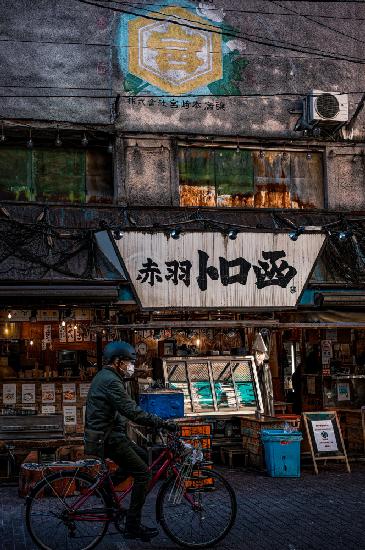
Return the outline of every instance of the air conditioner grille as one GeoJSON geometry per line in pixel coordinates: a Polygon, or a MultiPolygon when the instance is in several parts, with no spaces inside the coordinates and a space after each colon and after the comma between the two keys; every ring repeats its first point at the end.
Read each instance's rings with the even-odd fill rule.
{"type": "Polygon", "coordinates": [[[316,101],[316,108],[317,112],[321,117],[330,119],[335,117],[340,111],[340,106],[337,98],[334,94],[325,93],[320,95],[319,95],[316,101]]]}

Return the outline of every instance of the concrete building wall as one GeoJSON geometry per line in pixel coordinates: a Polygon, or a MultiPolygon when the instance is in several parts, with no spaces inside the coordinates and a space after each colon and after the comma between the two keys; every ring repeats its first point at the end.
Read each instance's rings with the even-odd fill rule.
{"type": "MultiPolygon", "coordinates": [[[[302,133],[295,130],[302,108],[302,98],[313,89],[349,93],[349,117],[353,115],[365,90],[363,26],[359,20],[365,17],[365,7],[360,3],[285,2],[279,5],[262,0],[220,0],[202,2],[191,0],[168,0],[163,8],[160,2],[143,2],[136,7],[121,3],[113,3],[114,10],[74,0],[58,2],[24,0],[0,1],[0,67],[0,118],[5,119],[64,121],[71,123],[114,124],[119,135],[131,137],[117,145],[116,177],[118,198],[123,203],[141,205],[176,205],[178,201],[176,181],[176,157],[170,139],[159,135],[154,144],[141,138],[137,148],[133,140],[133,134],[195,135],[237,136],[260,140],[281,139],[289,143],[303,138],[302,133]],[[340,19],[326,19],[326,14],[340,19]]],[[[342,209],[365,208],[364,177],[364,158],[339,154],[326,160],[328,207],[342,209]]],[[[352,139],[364,141],[365,116],[363,109],[355,124],[352,139]]],[[[325,130],[319,142],[331,150],[331,130],[325,130]]]]}

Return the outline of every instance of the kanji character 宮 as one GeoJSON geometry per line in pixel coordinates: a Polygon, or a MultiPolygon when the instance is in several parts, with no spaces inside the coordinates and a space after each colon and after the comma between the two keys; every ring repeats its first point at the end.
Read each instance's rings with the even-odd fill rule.
{"type": "Polygon", "coordinates": [[[188,260],[183,261],[179,262],[175,260],[173,261],[164,262],[166,263],[168,273],[165,277],[166,280],[172,280],[173,284],[177,285],[180,279],[188,288],[190,285],[190,274],[192,266],[192,263],[188,260]]]}
{"type": "Polygon", "coordinates": [[[220,271],[221,281],[224,287],[230,284],[239,283],[245,285],[247,281],[248,274],[251,267],[251,265],[248,261],[241,257],[234,260],[228,261],[224,258],[220,256],[220,271]],[[234,275],[229,275],[231,267],[239,267],[239,272],[234,275]]]}
{"type": "Polygon", "coordinates": [[[197,278],[199,288],[203,291],[207,290],[207,279],[208,275],[212,280],[219,280],[219,274],[218,269],[213,266],[208,266],[208,262],[209,258],[208,254],[203,251],[198,250],[199,260],[199,275],[197,278]]]}
{"type": "Polygon", "coordinates": [[[158,264],[151,259],[152,258],[147,258],[147,262],[142,264],[143,268],[139,270],[139,274],[137,278],[142,283],[149,282],[147,283],[154,287],[155,282],[162,282],[162,278],[160,269],[158,268],[158,264]]]}
{"type": "Polygon", "coordinates": [[[258,289],[261,289],[268,286],[276,285],[285,288],[291,280],[296,275],[297,271],[294,267],[288,265],[288,261],[282,260],[279,266],[276,263],[279,259],[285,257],[286,253],[283,251],[278,251],[268,252],[262,251],[262,257],[269,262],[265,262],[258,260],[259,267],[254,265],[253,267],[257,280],[256,284],[258,289]]]}

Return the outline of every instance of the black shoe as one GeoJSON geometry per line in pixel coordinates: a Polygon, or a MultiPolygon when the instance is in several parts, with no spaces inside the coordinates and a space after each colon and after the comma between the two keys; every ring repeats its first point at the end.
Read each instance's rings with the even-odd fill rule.
{"type": "Polygon", "coordinates": [[[147,542],[158,535],[159,533],[158,529],[144,526],[142,524],[138,526],[126,526],[124,535],[126,539],[139,539],[142,541],[147,542]]]}

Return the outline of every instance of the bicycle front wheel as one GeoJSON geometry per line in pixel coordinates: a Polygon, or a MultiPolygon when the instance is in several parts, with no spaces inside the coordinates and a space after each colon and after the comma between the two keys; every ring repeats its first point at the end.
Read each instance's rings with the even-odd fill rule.
{"type": "Polygon", "coordinates": [[[27,528],[34,542],[43,550],[90,550],[98,544],[108,529],[110,508],[106,496],[101,489],[89,490],[96,483],[90,476],[74,471],[61,471],[43,478],[34,488],[27,499],[26,514],[26,522],[27,528]],[[79,507],[78,502],[83,495],[87,495],[91,493],[79,507]]]}
{"type": "Polygon", "coordinates": [[[200,548],[210,547],[222,540],[228,533],[234,524],[236,516],[237,507],[235,494],[233,489],[221,474],[209,469],[194,470],[192,477],[180,484],[180,491],[175,477],[171,477],[164,483],[159,492],[156,505],[157,509],[157,517],[169,538],[181,546],[200,548]]]}

